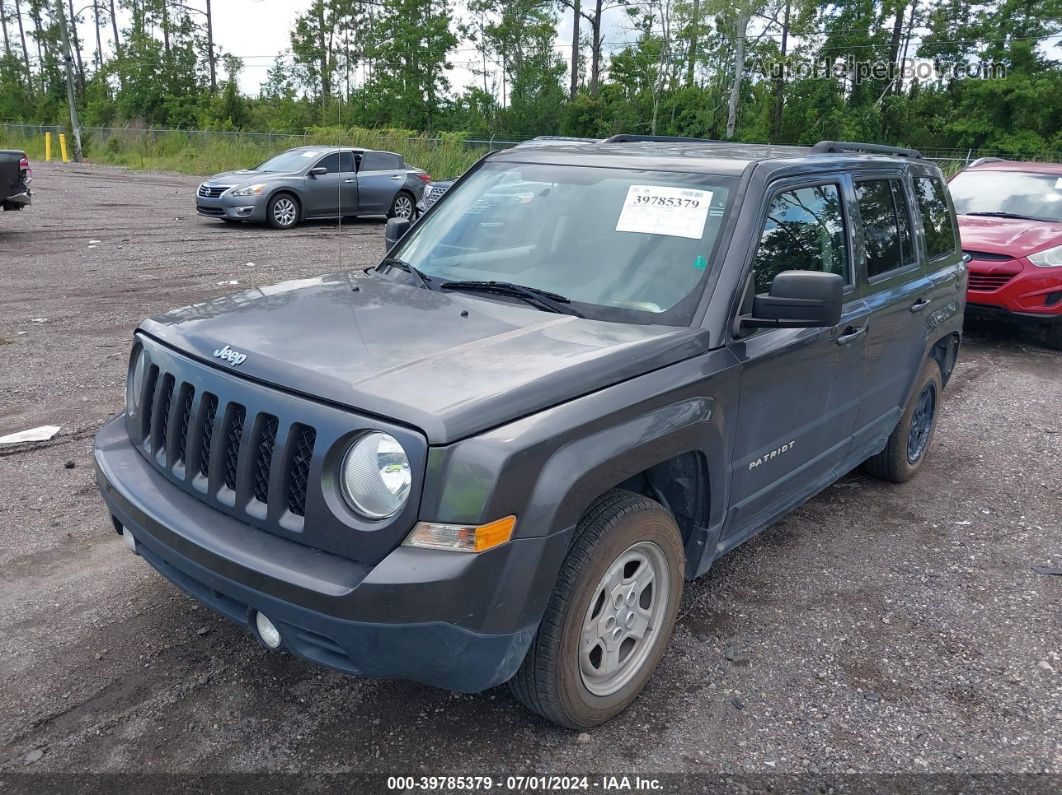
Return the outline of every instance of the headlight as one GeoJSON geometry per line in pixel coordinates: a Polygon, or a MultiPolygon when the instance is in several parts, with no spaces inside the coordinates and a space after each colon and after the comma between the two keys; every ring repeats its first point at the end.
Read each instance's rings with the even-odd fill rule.
{"type": "Polygon", "coordinates": [[[235,196],[244,196],[259,195],[266,189],[266,184],[262,183],[250,185],[238,189],[232,190],[230,195],[235,196]]]}
{"type": "Polygon", "coordinates": [[[142,348],[138,348],[135,359],[132,365],[130,374],[127,380],[127,410],[129,414],[133,414],[139,409],[139,405],[143,391],[147,362],[142,348]]]}
{"type": "Polygon", "coordinates": [[[1035,265],[1042,267],[1062,267],[1062,245],[1060,245],[1028,256],[1028,259],[1035,265]]]}
{"type": "Polygon", "coordinates": [[[347,453],[342,464],[341,483],[344,497],[355,511],[369,519],[383,519],[395,515],[406,502],[411,487],[412,477],[408,458],[400,443],[394,437],[382,432],[371,432],[359,438],[347,453]]]}

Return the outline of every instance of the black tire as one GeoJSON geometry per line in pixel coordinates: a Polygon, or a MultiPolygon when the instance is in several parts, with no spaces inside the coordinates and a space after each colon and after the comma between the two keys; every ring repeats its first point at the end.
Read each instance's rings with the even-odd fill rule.
{"type": "Polygon", "coordinates": [[[396,217],[405,218],[412,222],[416,217],[416,199],[412,194],[404,190],[400,190],[395,196],[387,215],[388,219],[396,217]]]}
{"type": "Polygon", "coordinates": [[[301,215],[301,207],[297,197],[289,193],[281,192],[271,197],[267,205],[267,222],[273,229],[289,229],[293,227],[299,222],[301,215]]]}
{"type": "Polygon", "coordinates": [[[933,438],[942,397],[942,378],[939,365],[935,359],[929,358],[921,369],[909,403],[882,451],[864,462],[864,470],[873,477],[895,483],[904,482],[912,478],[924,462],[933,438]],[[930,411],[928,428],[923,428],[921,422],[913,422],[916,413],[925,408],[924,401],[927,390],[931,392],[932,405],[930,411]],[[916,424],[923,432],[916,441],[911,429],[916,424]]]}
{"type": "Polygon", "coordinates": [[[597,501],[581,519],[539,628],[523,663],[509,684],[510,692],[529,709],[561,726],[580,730],[603,723],[627,708],[642,691],[666,649],[677,616],[684,582],[684,554],[680,532],[671,514],[657,502],[629,491],[613,490],[597,501]],[[604,665],[605,637],[597,638],[598,645],[584,644],[589,651],[583,660],[583,624],[594,624],[593,633],[604,629],[618,649],[619,671],[624,672],[624,660],[632,666],[613,682],[589,684],[581,665],[593,665],[594,653],[604,665]],[[647,559],[645,565],[660,576],[661,585],[648,586],[631,601],[630,595],[643,568],[630,569],[634,562],[622,563],[644,550],[650,553],[656,564],[647,559]],[[647,630],[622,659],[622,650],[631,637],[616,641],[616,629],[625,633],[639,604],[650,617],[647,630]],[[624,578],[610,589],[603,579],[612,571],[622,572],[624,578]],[[617,589],[625,590],[626,599],[603,601],[607,592],[617,595],[617,589]],[[651,590],[650,600],[660,597],[661,603],[644,604],[642,595],[651,590]],[[612,692],[603,692],[610,684],[618,687],[612,692]],[[600,695],[589,688],[601,687],[600,695]]]}
{"type": "Polygon", "coordinates": [[[1062,320],[1058,320],[1048,325],[1046,337],[1046,345],[1050,348],[1056,350],[1062,350],[1062,320]]]}

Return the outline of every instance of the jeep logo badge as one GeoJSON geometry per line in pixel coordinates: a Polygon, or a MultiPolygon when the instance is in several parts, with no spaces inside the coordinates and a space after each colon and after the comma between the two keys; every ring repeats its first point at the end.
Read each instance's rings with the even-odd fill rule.
{"type": "Polygon", "coordinates": [[[237,366],[243,363],[246,359],[247,355],[234,350],[227,345],[222,348],[214,351],[213,356],[228,362],[233,366],[237,366]]]}

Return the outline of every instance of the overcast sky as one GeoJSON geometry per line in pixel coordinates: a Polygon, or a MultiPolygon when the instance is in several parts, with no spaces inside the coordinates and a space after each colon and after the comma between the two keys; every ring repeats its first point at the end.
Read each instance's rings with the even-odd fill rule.
{"type": "MultiPolygon", "coordinates": [[[[248,95],[256,95],[276,57],[290,48],[290,32],[296,19],[310,4],[310,0],[212,0],[215,44],[223,51],[243,58],[244,66],[240,81],[241,90],[248,95]]],[[[455,66],[448,74],[453,89],[458,92],[471,83],[482,85],[482,79],[473,75],[470,67],[481,62],[470,42],[461,42],[448,60],[455,66]]],[[[85,4],[79,29],[86,62],[91,62],[96,40],[91,4],[75,0],[75,6],[85,4]]],[[[605,41],[611,44],[626,38],[620,27],[627,17],[620,8],[606,14],[605,41]]],[[[571,33],[571,13],[567,12],[558,22],[557,54],[565,61],[569,60],[571,33]]],[[[104,50],[111,51],[111,37],[109,24],[103,31],[104,50]]],[[[119,10],[119,28],[124,29],[129,23],[128,13],[119,10]]],[[[194,8],[205,8],[205,0],[186,0],[186,4],[194,8]]],[[[455,4],[455,13],[460,18],[464,12],[464,3],[459,0],[455,4]]],[[[192,14],[193,21],[202,24],[203,14],[192,14]]]]}

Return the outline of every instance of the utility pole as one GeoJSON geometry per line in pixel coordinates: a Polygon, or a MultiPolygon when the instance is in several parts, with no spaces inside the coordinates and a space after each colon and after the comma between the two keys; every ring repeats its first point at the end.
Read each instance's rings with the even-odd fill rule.
{"type": "Polygon", "coordinates": [[[55,0],[55,5],[60,28],[63,50],[63,57],[65,68],[67,92],[74,148],[74,161],[79,163],[82,159],[81,132],[76,107],[76,96],[68,30],[62,0],[55,0]]]}

